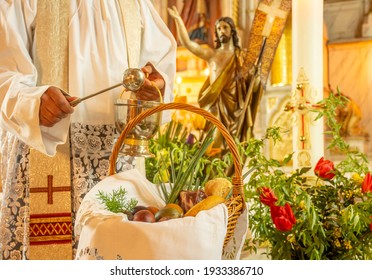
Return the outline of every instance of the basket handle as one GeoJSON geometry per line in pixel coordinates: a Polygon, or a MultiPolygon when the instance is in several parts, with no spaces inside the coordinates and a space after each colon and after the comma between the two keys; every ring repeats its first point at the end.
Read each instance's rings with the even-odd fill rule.
{"type": "Polygon", "coordinates": [[[236,145],[234,140],[224,125],[213,115],[207,111],[203,109],[189,104],[179,103],[164,103],[157,106],[144,111],[128,122],[115,144],[110,158],[109,175],[114,175],[116,168],[116,160],[122,145],[128,133],[134,128],[136,124],[140,122],[147,117],[153,114],[166,110],[174,110],[176,109],[189,111],[200,115],[204,117],[215,125],[219,130],[223,136],[231,152],[233,157],[234,167],[234,175],[232,179],[233,187],[233,195],[244,195],[243,187],[242,172],[242,166],[240,156],[236,145]]]}

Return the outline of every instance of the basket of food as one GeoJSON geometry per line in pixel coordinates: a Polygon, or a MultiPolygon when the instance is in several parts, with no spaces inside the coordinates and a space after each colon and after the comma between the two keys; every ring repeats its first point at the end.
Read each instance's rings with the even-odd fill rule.
{"type": "Polygon", "coordinates": [[[131,119],[123,129],[113,149],[110,160],[109,176],[96,185],[87,195],[82,203],[78,213],[76,230],[80,235],[78,254],[78,259],[111,259],[115,258],[126,259],[235,259],[239,258],[247,230],[247,211],[244,197],[241,160],[234,140],[227,130],[215,116],[203,109],[188,104],[178,103],[167,103],[150,108],[131,119]],[[136,170],[132,170],[116,173],[116,167],[117,159],[127,136],[139,123],[148,117],[166,110],[184,110],[200,115],[215,125],[224,137],[232,155],[234,163],[234,175],[231,179],[230,189],[210,188],[206,191],[207,195],[201,198],[187,209],[182,204],[180,214],[174,215],[177,205],[165,205],[159,192],[159,188],[136,170]],[[143,217],[133,219],[124,214],[109,214],[102,208],[97,210],[95,197],[103,191],[117,190],[123,186],[131,198],[135,198],[141,206],[150,206],[138,212],[133,215],[145,214],[149,210],[158,209],[153,218],[143,217]],[[173,215],[176,219],[162,217],[163,212],[173,215]],[[149,223],[144,223],[140,220],[148,219],[149,223]],[[105,238],[105,234],[111,234],[110,238],[105,238]]]}

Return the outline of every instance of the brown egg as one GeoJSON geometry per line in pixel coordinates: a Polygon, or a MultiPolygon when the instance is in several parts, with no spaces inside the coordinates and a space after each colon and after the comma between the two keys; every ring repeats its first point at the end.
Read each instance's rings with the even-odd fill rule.
{"type": "Polygon", "coordinates": [[[150,211],[146,209],[142,210],[140,210],[134,214],[133,219],[133,221],[138,221],[152,223],[156,221],[155,218],[154,214],[150,211]]]}
{"type": "Polygon", "coordinates": [[[133,215],[137,212],[141,210],[147,210],[147,207],[146,206],[138,205],[137,206],[133,208],[132,213],[133,215]]]}
{"type": "Polygon", "coordinates": [[[160,210],[156,207],[152,206],[148,206],[147,209],[148,210],[154,214],[154,215],[160,210]]]}
{"type": "Polygon", "coordinates": [[[158,211],[155,215],[156,222],[163,218],[173,219],[174,218],[179,218],[181,217],[181,213],[176,209],[174,208],[169,208],[171,207],[167,208],[163,208],[158,211]]]}
{"type": "Polygon", "coordinates": [[[170,204],[167,204],[163,207],[166,208],[173,208],[180,212],[181,217],[184,213],[183,209],[178,204],[172,203],[168,203],[170,204]]]}
{"type": "Polygon", "coordinates": [[[166,221],[171,219],[173,218],[167,217],[163,217],[161,218],[156,222],[161,222],[166,221]]]}

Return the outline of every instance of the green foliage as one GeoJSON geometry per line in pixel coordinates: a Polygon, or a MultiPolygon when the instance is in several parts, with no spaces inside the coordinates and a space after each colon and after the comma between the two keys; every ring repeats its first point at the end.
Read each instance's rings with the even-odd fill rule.
{"type": "Polygon", "coordinates": [[[368,162],[367,158],[365,154],[361,152],[351,148],[340,135],[340,131],[342,124],[338,123],[335,117],[336,115],[337,107],[341,106],[345,106],[345,103],[349,100],[343,96],[339,92],[336,94],[331,93],[328,98],[325,99],[319,103],[323,107],[327,109],[318,111],[317,112],[318,114],[316,118],[317,119],[324,117],[326,125],[331,129],[325,133],[332,136],[331,141],[327,149],[337,149],[341,152],[345,154],[345,159],[337,166],[341,173],[354,172],[360,174],[364,174],[368,172],[368,162]]]}
{"type": "MultiPolygon", "coordinates": [[[[287,165],[292,159],[292,154],[288,155],[281,161],[265,157],[264,150],[266,143],[270,138],[275,143],[281,140],[282,130],[277,127],[270,127],[262,139],[251,138],[247,142],[237,143],[239,152],[248,172],[242,175],[245,180],[244,190],[249,212],[249,225],[253,238],[246,243],[247,248],[255,251],[260,246],[266,247],[268,256],[273,259],[372,259],[372,233],[370,229],[372,221],[372,192],[362,193],[361,188],[365,175],[369,173],[367,157],[361,152],[351,149],[340,134],[341,125],[335,120],[336,108],[345,105],[346,100],[342,95],[331,93],[329,97],[321,101],[314,110],[317,119],[323,118],[330,130],[326,132],[332,139],[327,149],[336,149],[345,155],[344,159],[335,165],[335,177],[331,180],[323,180],[315,177],[309,167],[290,171],[287,165]],[[291,230],[285,232],[277,230],[271,218],[270,208],[260,202],[258,189],[264,187],[271,188],[278,199],[275,205],[284,205],[289,202],[297,221],[291,230]]],[[[147,177],[153,182],[161,185],[166,201],[174,200],[175,196],[170,194],[164,183],[169,182],[170,184],[181,181],[177,188],[197,188],[204,185],[207,180],[217,177],[227,177],[228,171],[233,162],[231,154],[212,156],[204,151],[210,142],[202,142],[211,136],[193,137],[194,143],[188,143],[189,134],[182,123],[171,122],[150,142],[150,150],[157,156],[152,159],[146,159],[146,167],[147,177]]]]}
{"type": "Polygon", "coordinates": [[[137,204],[138,202],[136,199],[132,198],[129,201],[127,197],[127,192],[124,188],[120,186],[121,187],[117,190],[113,190],[112,193],[106,193],[102,191],[98,191],[97,197],[100,202],[105,205],[106,209],[112,212],[117,213],[130,213],[137,204]]]}
{"type": "Polygon", "coordinates": [[[185,149],[181,158],[180,159],[179,170],[176,174],[176,166],[173,155],[173,151],[170,151],[170,166],[171,172],[169,178],[170,187],[170,191],[168,193],[164,184],[164,182],[162,188],[166,203],[176,203],[180,192],[183,190],[191,190],[200,187],[199,181],[194,179],[195,176],[200,168],[200,160],[203,155],[208,147],[212,144],[213,140],[213,129],[207,135],[200,147],[190,159],[188,162],[185,161],[187,153],[185,149]]]}
{"type": "Polygon", "coordinates": [[[328,98],[319,103],[316,119],[324,118],[330,130],[325,132],[333,136],[328,149],[336,148],[345,154],[345,159],[335,165],[335,177],[331,180],[323,180],[309,174],[309,167],[289,173],[283,165],[290,160],[291,155],[281,162],[264,157],[263,150],[266,140],[272,138],[278,141],[280,132],[272,127],[263,139],[251,139],[244,151],[249,159],[248,167],[257,167],[250,175],[245,185],[245,193],[249,209],[250,230],[254,239],[247,241],[246,248],[256,252],[258,246],[266,247],[268,256],[273,259],[372,259],[372,234],[370,227],[372,220],[372,192],[362,193],[361,188],[363,178],[368,171],[368,160],[363,153],[351,149],[340,135],[340,125],[335,118],[336,106],[344,106],[345,100],[342,96],[331,94],[328,98]],[[262,187],[270,187],[278,199],[277,205],[290,204],[296,218],[296,223],[290,231],[283,232],[276,229],[271,218],[270,208],[260,202],[258,189],[262,187]]]}
{"type": "Polygon", "coordinates": [[[200,189],[210,179],[217,177],[225,177],[224,173],[228,165],[219,158],[209,156],[206,152],[213,141],[214,128],[206,134],[204,134],[199,138],[187,132],[183,124],[173,121],[166,125],[163,130],[159,131],[157,136],[150,141],[150,151],[155,154],[155,158],[146,159],[146,170],[147,178],[152,182],[159,185],[166,203],[176,203],[180,190],[193,190],[200,189]]]}

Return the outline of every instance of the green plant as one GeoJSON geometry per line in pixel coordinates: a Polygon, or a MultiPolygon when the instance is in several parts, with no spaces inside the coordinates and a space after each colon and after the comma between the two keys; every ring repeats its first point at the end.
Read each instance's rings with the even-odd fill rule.
{"type": "Polygon", "coordinates": [[[102,204],[104,204],[107,210],[108,210],[115,213],[123,213],[127,214],[131,212],[138,202],[136,199],[132,198],[129,201],[127,197],[127,192],[124,188],[120,186],[119,190],[114,190],[110,193],[106,193],[100,190],[97,195],[98,200],[100,200],[102,204]]]}
{"type": "MultiPolygon", "coordinates": [[[[281,141],[282,130],[277,127],[270,127],[262,139],[251,138],[248,142],[237,143],[242,159],[247,159],[246,166],[247,172],[242,176],[245,180],[244,190],[249,212],[249,227],[252,233],[252,239],[246,241],[246,249],[255,251],[260,246],[267,248],[266,254],[273,259],[372,259],[372,177],[368,167],[368,160],[364,154],[351,148],[340,135],[341,124],[336,121],[335,114],[337,106],[345,106],[346,99],[342,95],[330,93],[329,97],[320,102],[315,110],[317,114],[316,119],[324,118],[329,129],[328,133],[332,139],[327,149],[336,149],[344,154],[344,159],[337,163],[321,158],[312,172],[310,167],[288,171],[288,164],[292,159],[291,153],[280,161],[265,157],[264,150],[267,140],[281,141]]],[[[147,173],[152,175],[153,183],[166,182],[179,178],[174,174],[181,174],[189,167],[188,179],[182,183],[182,187],[201,186],[208,180],[217,177],[226,177],[227,171],[232,164],[231,154],[212,156],[204,152],[199,154],[198,164],[193,160],[200,148],[205,137],[190,137],[190,132],[185,129],[185,124],[171,123],[151,143],[151,149],[157,156],[146,162],[147,173]],[[191,166],[196,167],[191,173],[191,166]]]]}
{"type": "Polygon", "coordinates": [[[212,129],[205,134],[200,139],[187,131],[182,123],[172,121],[166,125],[150,143],[150,150],[157,156],[146,160],[146,173],[149,180],[159,185],[164,199],[165,203],[175,203],[181,190],[195,190],[199,189],[210,179],[216,176],[223,177],[224,168],[225,164],[218,158],[214,158],[205,153],[213,141],[213,134],[215,129],[212,129]]]}
{"type": "Polygon", "coordinates": [[[255,251],[259,245],[267,248],[266,253],[270,259],[372,259],[372,182],[371,175],[368,169],[368,160],[364,154],[351,148],[340,135],[340,125],[335,118],[336,106],[344,106],[345,100],[339,95],[331,93],[329,97],[320,102],[316,120],[323,117],[330,129],[327,133],[333,136],[328,149],[337,149],[343,152],[345,156],[343,160],[336,164],[323,158],[319,160],[312,174],[309,173],[310,168],[297,169],[289,173],[284,170],[284,164],[291,159],[291,154],[281,162],[264,157],[262,152],[266,139],[273,138],[280,141],[280,129],[271,128],[263,140],[251,139],[245,151],[249,158],[248,167],[257,167],[251,174],[245,185],[245,192],[249,210],[250,229],[252,233],[252,239],[247,241],[246,249],[255,251]]]}

